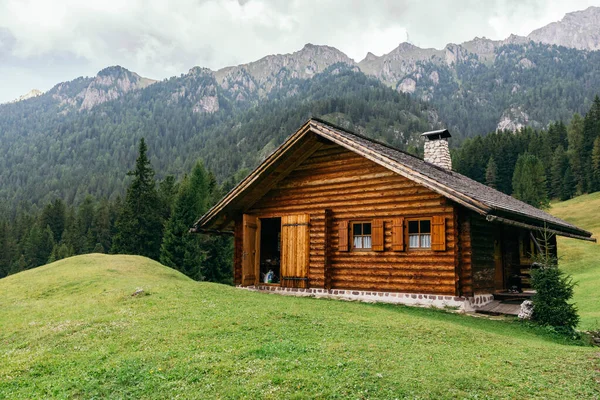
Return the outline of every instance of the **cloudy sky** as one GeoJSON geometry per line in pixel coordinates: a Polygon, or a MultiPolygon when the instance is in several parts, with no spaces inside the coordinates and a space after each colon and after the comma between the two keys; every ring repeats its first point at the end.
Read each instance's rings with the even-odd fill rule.
{"type": "Polygon", "coordinates": [[[526,35],[534,29],[562,18],[565,13],[600,4],[600,0],[428,0],[106,0],[0,0],[0,103],[13,99],[33,88],[48,90],[56,83],[80,76],[91,76],[104,67],[119,64],[146,77],[160,79],[184,73],[196,65],[217,69],[225,66],[249,62],[268,54],[294,52],[307,43],[332,45],[359,62],[369,50],[377,55],[385,54],[406,40],[421,47],[443,48],[448,42],[459,43],[480,36],[502,40],[511,33],[526,35]]]}

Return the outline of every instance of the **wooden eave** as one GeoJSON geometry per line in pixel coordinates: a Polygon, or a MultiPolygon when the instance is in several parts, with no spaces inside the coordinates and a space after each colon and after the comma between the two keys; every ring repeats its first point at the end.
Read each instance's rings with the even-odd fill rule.
{"type": "MultiPolygon", "coordinates": [[[[458,204],[483,216],[494,216],[499,223],[504,217],[503,212],[487,205],[428,176],[395,160],[390,156],[372,149],[346,137],[318,120],[310,119],[271,154],[254,170],[194,224],[190,231],[197,232],[212,230],[220,231],[231,229],[234,218],[249,209],[279,182],[325,143],[334,143],[366,158],[449,199],[458,204]]],[[[590,241],[591,233],[579,229],[551,223],[552,230],[557,234],[590,241]]],[[[520,215],[527,222],[521,222],[529,226],[544,223],[535,218],[532,224],[528,215],[520,215]]],[[[511,218],[519,217],[518,212],[510,212],[511,218]]]]}

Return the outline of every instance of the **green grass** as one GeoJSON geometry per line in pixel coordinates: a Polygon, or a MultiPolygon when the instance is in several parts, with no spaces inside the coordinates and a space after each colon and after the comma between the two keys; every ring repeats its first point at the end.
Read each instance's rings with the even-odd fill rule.
{"type": "MultiPolygon", "coordinates": [[[[573,239],[558,237],[559,266],[571,275],[578,284],[575,289],[575,302],[578,307],[581,318],[579,328],[589,330],[600,330],[600,244],[573,239]]],[[[549,212],[593,233],[595,237],[600,239],[600,191],[589,195],[585,195],[563,202],[553,204],[549,212]]]]}
{"type": "Polygon", "coordinates": [[[419,308],[290,297],[251,292],[215,284],[194,282],[174,271],[142,257],[91,255],[70,258],[0,280],[0,398],[274,398],[480,398],[600,398],[600,355],[598,349],[576,345],[515,321],[497,321],[419,308]],[[136,288],[143,288],[146,295],[131,297],[136,288]]]}

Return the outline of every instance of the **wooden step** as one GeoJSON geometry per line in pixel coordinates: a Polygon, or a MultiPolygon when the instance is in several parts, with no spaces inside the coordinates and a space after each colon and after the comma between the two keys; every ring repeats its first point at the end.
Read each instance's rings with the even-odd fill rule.
{"type": "Polygon", "coordinates": [[[478,313],[493,315],[513,315],[517,316],[520,312],[521,304],[524,300],[511,302],[507,302],[496,300],[474,310],[478,313]]]}

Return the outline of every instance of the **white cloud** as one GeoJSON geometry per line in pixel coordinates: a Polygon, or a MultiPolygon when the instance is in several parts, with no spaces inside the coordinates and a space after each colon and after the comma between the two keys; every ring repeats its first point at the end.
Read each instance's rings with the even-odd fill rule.
{"type": "Polygon", "coordinates": [[[527,0],[521,1],[499,0],[482,2],[475,0],[438,1],[402,0],[239,0],[0,0],[0,102],[12,99],[34,87],[46,90],[56,83],[82,75],[92,75],[106,66],[119,64],[144,76],[160,79],[185,72],[196,64],[214,69],[255,60],[268,54],[294,52],[308,42],[335,46],[359,62],[369,50],[378,55],[389,52],[408,37],[416,46],[441,48],[449,42],[459,43],[480,35],[500,40],[511,33],[526,34],[536,28],[561,18],[566,12],[585,8],[600,1],[581,0],[561,1],[527,0]]]}

